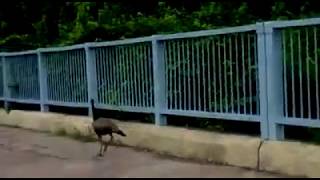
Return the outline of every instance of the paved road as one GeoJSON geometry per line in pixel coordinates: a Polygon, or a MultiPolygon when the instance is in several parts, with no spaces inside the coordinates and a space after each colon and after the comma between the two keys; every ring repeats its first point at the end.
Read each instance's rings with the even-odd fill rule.
{"type": "Polygon", "coordinates": [[[104,158],[100,158],[94,157],[98,149],[97,143],[85,143],[67,138],[54,136],[42,133],[37,133],[25,130],[12,128],[0,127],[0,178],[9,177],[271,177],[281,177],[278,175],[252,171],[234,167],[219,166],[210,164],[202,164],[163,157],[149,152],[139,151],[129,148],[111,146],[108,150],[104,158]]]}

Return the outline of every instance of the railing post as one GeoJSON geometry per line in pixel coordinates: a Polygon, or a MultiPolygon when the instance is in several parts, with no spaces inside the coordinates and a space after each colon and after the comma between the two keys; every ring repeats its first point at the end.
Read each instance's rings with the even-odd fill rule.
{"type": "Polygon", "coordinates": [[[155,105],[154,103],[155,109],[155,124],[161,126],[166,125],[167,123],[166,115],[162,114],[162,111],[166,109],[167,105],[166,89],[165,72],[164,46],[163,41],[161,41],[157,40],[157,36],[153,36],[152,45],[152,55],[153,65],[154,85],[154,99],[155,105]]]}
{"type": "Polygon", "coordinates": [[[9,98],[9,90],[7,85],[8,85],[7,75],[6,71],[7,69],[6,65],[5,56],[3,56],[1,57],[2,65],[2,71],[3,75],[2,73],[3,79],[3,91],[4,107],[6,109],[8,109],[9,105],[9,103],[7,99],[9,98]]]}
{"type": "Polygon", "coordinates": [[[284,95],[283,90],[283,67],[281,37],[281,31],[272,27],[267,22],[264,23],[265,35],[266,57],[266,69],[267,75],[266,73],[267,91],[267,108],[269,127],[269,139],[274,140],[280,140],[284,139],[284,126],[276,123],[276,120],[280,120],[284,118],[283,105],[283,99],[284,95]]]}
{"type": "Polygon", "coordinates": [[[257,49],[258,57],[258,71],[259,77],[258,75],[259,81],[259,93],[260,121],[260,126],[261,138],[264,139],[268,139],[269,137],[269,126],[268,122],[267,93],[267,71],[266,67],[267,61],[266,53],[265,38],[265,34],[264,23],[258,23],[256,24],[257,28],[256,30],[257,36],[257,45],[258,45],[257,49]]]}
{"type": "Polygon", "coordinates": [[[42,54],[39,49],[37,52],[38,62],[38,70],[39,80],[40,98],[40,104],[41,112],[47,112],[49,111],[49,107],[47,104],[48,93],[47,78],[47,69],[44,64],[42,57],[42,54]]]}
{"type": "Polygon", "coordinates": [[[88,92],[88,100],[89,116],[92,116],[92,110],[90,104],[90,100],[93,99],[96,103],[98,99],[97,84],[96,65],[96,58],[95,60],[94,50],[91,49],[88,44],[85,44],[86,62],[86,67],[88,92]]]}

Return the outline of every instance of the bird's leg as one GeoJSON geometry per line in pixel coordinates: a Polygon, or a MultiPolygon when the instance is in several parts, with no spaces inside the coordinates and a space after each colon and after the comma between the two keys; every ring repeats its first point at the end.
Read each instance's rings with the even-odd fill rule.
{"type": "Polygon", "coordinates": [[[113,135],[111,133],[109,143],[112,143],[113,141],[113,135]]]}
{"type": "Polygon", "coordinates": [[[98,139],[100,143],[100,148],[98,153],[97,156],[103,156],[102,151],[103,146],[104,144],[102,140],[102,137],[100,136],[98,136],[98,139]]]}
{"type": "Polygon", "coordinates": [[[113,135],[111,133],[109,142],[105,142],[105,147],[103,152],[106,152],[108,145],[110,145],[110,144],[113,140],[113,135]]]}

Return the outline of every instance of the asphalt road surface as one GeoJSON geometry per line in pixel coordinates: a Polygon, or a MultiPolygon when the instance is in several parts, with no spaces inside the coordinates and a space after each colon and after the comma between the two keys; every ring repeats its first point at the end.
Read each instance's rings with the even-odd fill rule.
{"type": "Polygon", "coordinates": [[[99,146],[94,142],[86,143],[64,137],[53,136],[48,134],[13,128],[0,127],[0,178],[11,177],[22,177],[26,178],[31,177],[71,177],[145,177],[213,177],[241,177],[239,178],[251,177],[266,178],[285,177],[280,175],[262,172],[257,172],[247,169],[186,161],[162,156],[149,152],[123,147],[110,146],[104,158],[97,158],[96,156],[99,146]]]}

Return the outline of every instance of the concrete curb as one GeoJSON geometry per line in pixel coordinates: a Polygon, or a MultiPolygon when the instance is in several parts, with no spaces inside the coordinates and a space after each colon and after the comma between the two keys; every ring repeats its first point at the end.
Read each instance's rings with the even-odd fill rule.
{"type": "Polygon", "coordinates": [[[275,172],[283,173],[294,176],[311,177],[320,177],[320,147],[316,145],[307,144],[298,142],[278,141],[265,141],[260,151],[260,170],[275,172]]]}
{"type": "MultiPolygon", "coordinates": [[[[290,142],[275,142],[271,141],[263,142],[259,138],[239,135],[225,135],[217,133],[207,132],[174,127],[159,127],[149,124],[121,122],[115,120],[128,136],[124,138],[115,135],[115,141],[120,144],[133,147],[144,148],[163,154],[184,158],[201,160],[247,168],[263,170],[281,173],[296,176],[320,177],[320,146],[308,145],[302,143],[290,142]]],[[[92,120],[88,117],[67,115],[52,113],[47,113],[24,111],[12,111],[9,116],[2,110],[0,110],[0,125],[4,125],[58,134],[62,133],[66,135],[77,135],[95,137],[91,125],[92,120]]]]}

